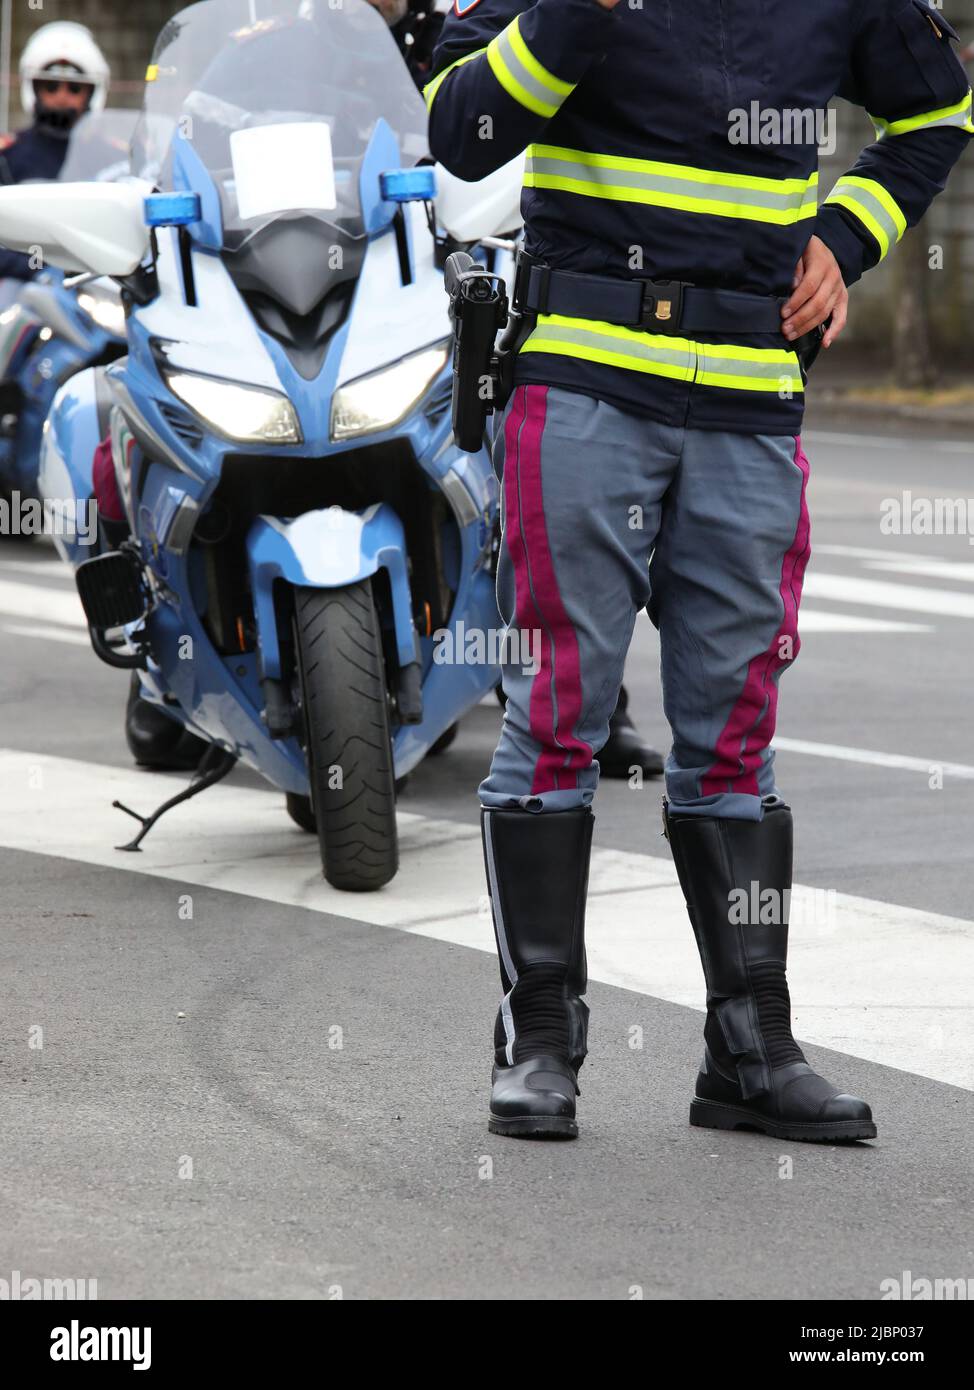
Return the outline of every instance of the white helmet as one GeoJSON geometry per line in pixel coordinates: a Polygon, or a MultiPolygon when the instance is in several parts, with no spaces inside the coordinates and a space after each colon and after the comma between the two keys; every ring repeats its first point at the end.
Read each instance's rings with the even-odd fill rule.
{"type": "Polygon", "coordinates": [[[22,107],[27,114],[34,115],[36,101],[34,82],[47,77],[83,81],[92,85],[93,91],[89,109],[97,112],[104,107],[110,78],[109,64],[86,26],[70,21],[58,21],[43,25],[29,39],[21,55],[19,67],[22,107]],[[59,64],[71,65],[59,69],[59,64]]]}

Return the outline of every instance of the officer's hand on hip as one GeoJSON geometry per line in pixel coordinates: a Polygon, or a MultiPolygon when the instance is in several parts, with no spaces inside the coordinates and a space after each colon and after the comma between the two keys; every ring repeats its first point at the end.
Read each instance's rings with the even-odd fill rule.
{"type": "Polygon", "coordinates": [[[782,309],[783,326],[782,331],[786,339],[795,340],[830,319],[821,345],[828,349],[846,325],[848,302],[848,293],[838,264],[832,252],[819,237],[812,236],[797,266],[792,295],[782,309]]]}

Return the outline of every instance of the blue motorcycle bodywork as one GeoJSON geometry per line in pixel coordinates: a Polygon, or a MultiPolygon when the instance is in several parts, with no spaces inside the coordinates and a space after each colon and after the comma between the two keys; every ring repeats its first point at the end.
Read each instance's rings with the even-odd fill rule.
{"type": "MultiPolygon", "coordinates": [[[[279,342],[253,323],[279,382],[299,418],[304,442],[285,446],[233,442],[219,434],[175,396],[166,381],[158,334],[136,308],[128,322],[128,356],[103,370],[83,372],[61,388],[51,414],[43,467],[43,490],[70,487],[79,498],[91,494],[91,455],[98,436],[95,386],[114,401],[110,414],[116,477],[157,598],[145,625],[151,652],[142,680],[143,692],[191,731],[229,750],[283,791],[309,795],[306,757],[296,737],[272,738],[267,731],[263,680],[288,678],[281,652],[288,639],[274,596],[283,587],[339,588],[380,575],[386,597],[379,615],[399,667],[421,662],[423,722],[393,726],[393,756],[397,779],[415,767],[445,731],[498,683],[497,666],[436,663],[433,633],[418,631],[404,521],[387,501],[356,510],[330,504],[294,515],[276,515],[263,506],[251,519],[240,564],[252,602],[254,640],[244,633],[238,652],[217,641],[207,620],[206,555],[196,529],[218,514],[220,485],[229,471],[304,459],[311,470],[348,460],[366,470],[375,451],[393,444],[411,459],[418,487],[426,487],[430,508],[439,497],[445,520],[434,530],[451,599],[448,627],[488,631],[498,627],[492,562],[499,493],[488,453],[464,454],[451,441],[449,355],[434,381],[396,425],[362,439],[330,440],[331,406],[349,330],[364,285],[372,246],[393,236],[395,205],[380,198],[379,174],[399,164],[397,141],[389,127],[379,120],[360,171],[361,198],[370,245],[348,316],[333,335],[316,379],[302,377],[279,342]]],[[[189,229],[198,283],[222,271],[220,208],[208,174],[184,143],[174,182],[179,189],[200,194],[203,218],[189,229]]],[[[61,552],[75,565],[84,555],[61,540],[61,552]]],[[[215,359],[210,370],[218,377],[222,363],[215,359]]]]}
{"type": "Polygon", "coordinates": [[[17,302],[0,316],[0,378],[19,387],[16,432],[0,439],[0,490],[28,497],[38,496],[38,474],[43,428],[59,388],[81,370],[104,359],[122,341],[100,327],[80,309],[75,292],[63,288],[63,273],[48,269],[38,280],[27,283],[49,289],[57,311],[72,328],[73,342],[55,332],[27,305],[17,302]]]}

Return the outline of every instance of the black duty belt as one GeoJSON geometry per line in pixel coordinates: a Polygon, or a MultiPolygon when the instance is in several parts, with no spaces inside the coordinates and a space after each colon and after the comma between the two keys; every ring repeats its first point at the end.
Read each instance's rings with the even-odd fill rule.
{"type": "Polygon", "coordinates": [[[729,290],[698,287],[684,282],[618,278],[552,269],[521,252],[518,257],[512,305],[518,312],[593,319],[659,333],[781,333],[781,309],[785,299],[729,290]]]}

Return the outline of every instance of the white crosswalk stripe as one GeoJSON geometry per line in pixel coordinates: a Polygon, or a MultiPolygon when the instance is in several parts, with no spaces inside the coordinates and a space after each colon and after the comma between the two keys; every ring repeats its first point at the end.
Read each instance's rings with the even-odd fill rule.
{"type": "MultiPolygon", "coordinates": [[[[72,641],[65,629],[84,629],[84,616],[67,566],[0,560],[0,614],[22,620],[20,627],[5,622],[3,629],[16,635],[59,642],[72,641]],[[63,587],[3,578],[6,573],[37,575],[40,570],[45,579],[67,580],[63,587]]],[[[897,584],[812,572],[806,575],[804,597],[818,597],[830,602],[952,616],[974,616],[974,598],[941,590],[921,590],[897,584]]],[[[804,636],[815,634],[882,634],[925,633],[934,630],[931,625],[877,616],[871,612],[853,614],[812,607],[804,601],[799,625],[804,636]]],[[[931,577],[952,578],[954,566],[942,572],[931,569],[931,577]]],[[[910,572],[925,573],[912,564],[910,572]]]]}
{"type": "MultiPolygon", "coordinates": [[[[175,897],[193,885],[241,894],[273,904],[310,909],[485,951],[493,951],[478,828],[401,813],[402,871],[386,890],[373,894],[340,894],[320,878],[317,844],[287,821],[280,796],[223,784],[175,810],[157,826],[141,854],[119,853],[114,847],[130,836],[134,824],[110,805],[116,798],[143,812],[173,792],[177,780],[29,752],[0,750],[0,845],[173,881],[175,897]]],[[[974,1089],[974,923],[844,894],[798,886],[794,893],[791,968],[798,1037],[968,1089],[974,1089]]],[[[670,859],[597,848],[592,858],[589,957],[591,979],[698,1009],[702,1003],[700,968],[670,859]]]]}
{"type": "Polygon", "coordinates": [[[803,606],[800,613],[799,626],[803,640],[810,634],[836,633],[845,634],[888,633],[925,633],[935,630],[930,625],[877,618],[864,615],[856,615],[810,608],[803,606]]]}
{"type": "Polygon", "coordinates": [[[917,559],[906,562],[902,560],[880,560],[872,559],[864,561],[864,566],[867,570],[906,574],[913,576],[946,580],[953,582],[974,583],[974,563],[917,559]]]}
{"type": "Polygon", "coordinates": [[[864,765],[916,772],[927,779],[936,771],[946,778],[964,780],[974,780],[974,766],[932,758],[928,759],[910,755],[888,753],[828,743],[819,743],[775,735],[775,748],[780,752],[789,752],[835,760],[853,762],[864,765]]]}
{"type": "Polygon", "coordinates": [[[84,612],[76,591],[31,584],[0,578],[0,613],[23,620],[55,624],[62,627],[85,627],[84,612]]]}
{"type": "Polygon", "coordinates": [[[953,583],[974,583],[974,562],[953,560],[927,556],[913,552],[894,551],[826,544],[815,547],[815,554],[859,559],[864,569],[946,580],[953,583]]]}
{"type": "Polygon", "coordinates": [[[951,617],[974,618],[974,594],[850,576],[811,572],[806,574],[803,596],[848,604],[862,604],[896,611],[925,613],[951,617]]]}
{"type": "Polygon", "coordinates": [[[55,624],[45,623],[41,625],[36,624],[32,626],[16,623],[0,622],[0,632],[34,641],[43,641],[90,647],[90,641],[85,631],[80,631],[75,628],[62,627],[55,624]]]}
{"type": "Polygon", "coordinates": [[[848,433],[819,430],[812,430],[804,432],[803,439],[806,445],[817,447],[821,445],[880,450],[885,453],[891,450],[902,451],[921,456],[927,452],[959,453],[966,456],[974,462],[974,447],[970,442],[962,440],[914,439],[908,435],[891,437],[868,434],[848,433]]]}
{"type": "Polygon", "coordinates": [[[0,559],[0,574],[26,574],[37,580],[54,581],[73,587],[74,582],[73,573],[69,566],[55,559],[35,562],[23,560],[0,559]]]}

